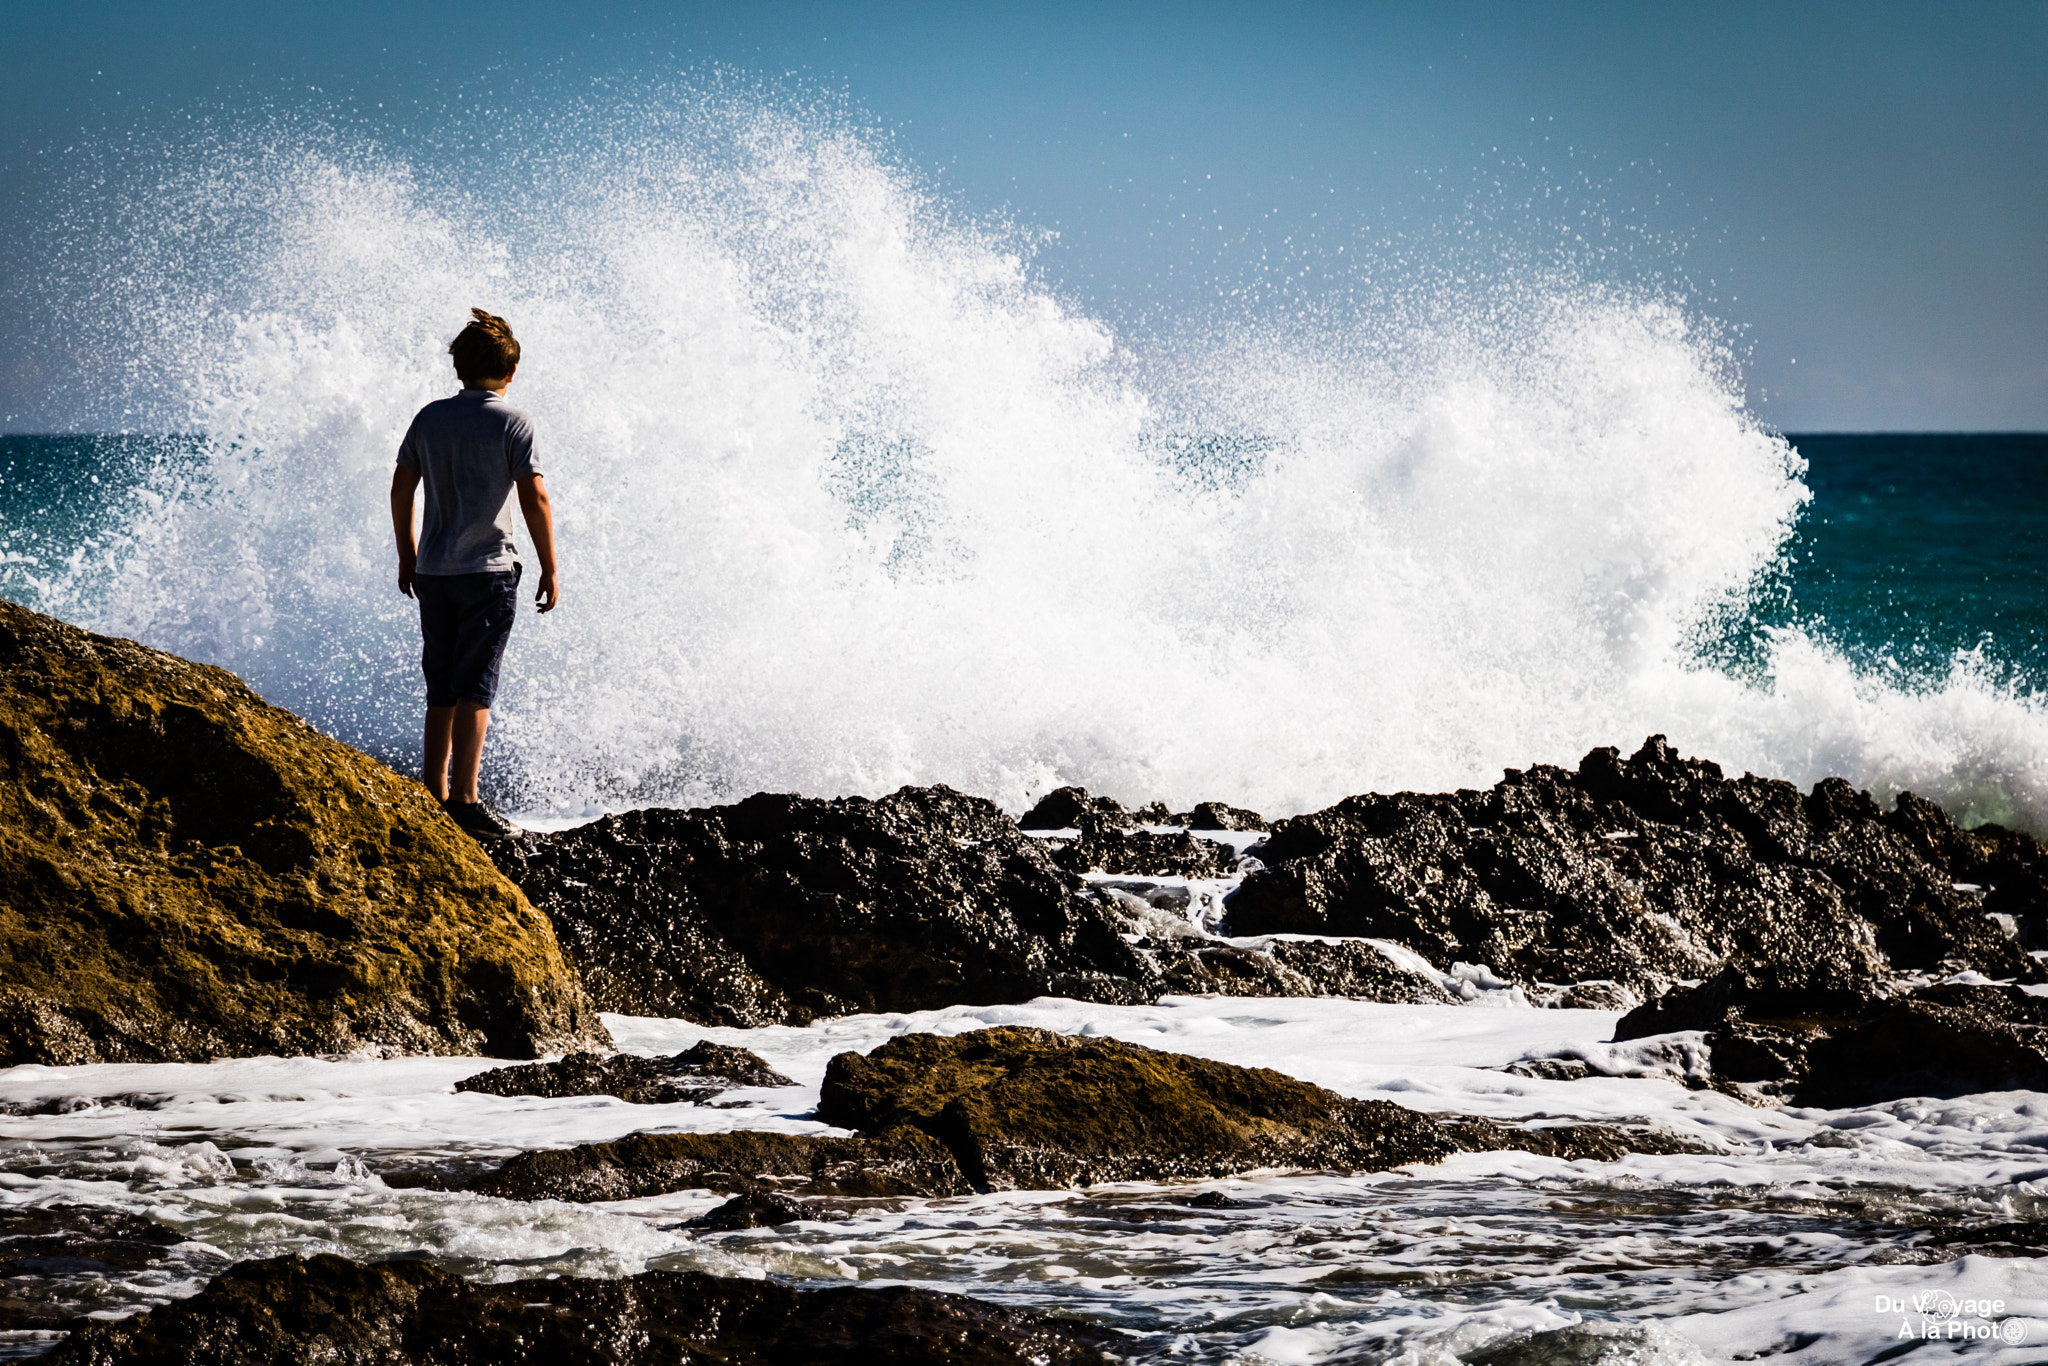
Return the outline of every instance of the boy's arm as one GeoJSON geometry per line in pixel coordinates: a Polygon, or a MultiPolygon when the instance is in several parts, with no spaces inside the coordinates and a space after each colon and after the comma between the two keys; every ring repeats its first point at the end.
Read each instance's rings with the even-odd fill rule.
{"type": "Polygon", "coordinates": [[[422,477],[419,469],[402,465],[395,468],[390,493],[390,505],[399,561],[398,588],[407,597],[413,597],[416,572],[417,548],[413,526],[414,496],[422,477]]]}
{"type": "Polygon", "coordinates": [[[536,597],[537,610],[542,613],[550,612],[560,602],[550,500],[540,474],[519,477],[516,481],[519,502],[541,571],[536,597]]]}

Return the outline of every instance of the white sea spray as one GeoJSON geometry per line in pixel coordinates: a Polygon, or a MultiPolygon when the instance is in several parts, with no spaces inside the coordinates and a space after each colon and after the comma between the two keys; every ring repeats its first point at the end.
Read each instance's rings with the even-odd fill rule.
{"type": "Polygon", "coordinates": [[[1803,783],[1839,772],[1885,796],[1908,786],[1974,819],[2048,827],[2048,722],[2039,699],[1960,657],[1946,681],[1923,687],[1860,672],[1821,638],[1780,630],[1739,678],[1700,662],[1699,632],[1731,619],[1781,552],[1805,499],[1798,456],[1746,412],[1721,334],[1678,299],[1533,269],[1466,292],[1379,282],[1350,313],[1123,337],[1046,286],[1030,266],[1030,234],[968,218],[844,114],[714,83],[538,110],[497,143],[399,151],[284,115],[194,134],[81,218],[67,279],[113,420],[201,432],[209,451],[197,470],[161,476],[90,556],[37,580],[46,607],[231,669],[329,731],[404,763],[419,703],[409,606],[392,591],[384,473],[413,409],[449,388],[444,343],[474,302],[512,318],[527,352],[513,398],[538,417],[566,563],[567,607],[519,627],[494,729],[494,782],[534,811],[719,800],[766,788],[828,794],[942,780],[1017,807],[1062,781],[1178,806],[1215,797],[1281,814],[1359,791],[1460,786],[1661,730],[1682,750],[1803,783]]]}

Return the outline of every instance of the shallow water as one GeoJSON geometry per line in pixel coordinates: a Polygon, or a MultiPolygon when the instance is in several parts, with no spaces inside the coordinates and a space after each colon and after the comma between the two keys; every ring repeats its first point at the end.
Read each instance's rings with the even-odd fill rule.
{"type": "MultiPolygon", "coordinates": [[[[606,1017],[624,1049],[668,1053],[705,1037],[753,1048],[799,1084],[727,1094],[736,1108],[454,1094],[452,1082],[491,1064],[479,1059],[251,1059],[211,1064],[10,1069],[0,1073],[0,1235],[14,1239],[123,1212],[168,1232],[140,1256],[101,1253],[102,1268],[50,1261],[13,1285],[64,1307],[108,1314],[190,1293],[228,1258],[329,1251],[360,1257],[423,1255],[470,1276],[614,1275],[679,1266],[805,1281],[909,1282],[1082,1316],[1132,1331],[1134,1355],[1167,1362],[1447,1361],[1522,1331],[1586,1322],[1661,1323],[1644,1361],[1732,1360],[1770,1351],[1796,1362],[1868,1362],[1897,1345],[1898,1317],[1875,1312],[1876,1296],[1939,1292],[2007,1301],[2002,1316],[2048,1321],[2048,1272],[2031,1259],[1964,1255],[1939,1240],[1953,1226],[2036,1219],[2048,1206],[2048,1095],[2016,1094],[1902,1102],[1838,1112],[1757,1109],[1671,1080],[1654,1048],[1605,1048],[1615,1015],[1510,1005],[1396,1006],[1339,1000],[1175,998],[1146,1008],[1057,1001],[826,1021],[807,1029],[711,1030],[675,1021],[606,1017]],[[909,1031],[957,1032],[1007,1022],[1104,1035],[1251,1065],[1272,1065],[1350,1095],[1490,1117],[1651,1121],[1694,1138],[1708,1152],[1595,1164],[1494,1152],[1375,1175],[1270,1174],[1170,1188],[1131,1185],[943,1200],[823,1201],[825,1217],[775,1229],[704,1235],[672,1227],[719,1202],[705,1191],[594,1206],[513,1202],[407,1186],[425,1173],[475,1171],[518,1149],[609,1139],[631,1132],[763,1127],[820,1133],[808,1117],[828,1058],[909,1031]],[[1505,1073],[1505,1064],[1569,1050],[1639,1073],[1560,1083],[1505,1073]]],[[[1986,1361],[2040,1360],[1999,1340],[1928,1344],[1986,1361]]]]}

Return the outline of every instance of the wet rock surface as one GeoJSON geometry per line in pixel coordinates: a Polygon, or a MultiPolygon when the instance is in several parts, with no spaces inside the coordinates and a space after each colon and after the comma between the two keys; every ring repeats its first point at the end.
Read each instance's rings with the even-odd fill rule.
{"type": "Polygon", "coordinates": [[[124,1321],[83,1326],[45,1359],[59,1366],[271,1366],[278,1362],[416,1363],[420,1366],[641,1366],[900,1363],[904,1366],[1008,1366],[1110,1363],[1121,1334],[956,1296],[908,1288],[797,1290],[773,1282],[658,1271],[617,1279],[535,1279],[497,1285],[475,1285],[416,1261],[367,1265],[322,1255],[244,1262],[219,1275],[198,1295],[124,1321]]]}
{"type": "Polygon", "coordinates": [[[1906,793],[1890,812],[1837,778],[1804,793],[1790,783],[1747,776],[1730,780],[1711,762],[1681,758],[1658,736],[1625,760],[1613,749],[1595,749],[1574,772],[1549,766],[1511,772],[1490,791],[1354,796],[1328,809],[1280,822],[1257,852],[1262,864],[1229,900],[1227,928],[1234,935],[1296,933],[1368,936],[1405,945],[1442,969],[1460,961],[1487,965],[1520,982],[1553,984],[1605,978],[1648,998],[1676,982],[1707,977],[1729,962],[1790,963],[1852,981],[1970,967],[1989,976],[2035,980],[2042,975],[2023,947],[2039,935],[2048,904],[2048,860],[2031,837],[1991,827],[1963,832],[1939,808],[1906,793]]]}
{"type": "Polygon", "coordinates": [[[55,1329],[77,1316],[77,1304],[94,1300],[110,1278],[135,1273],[179,1274],[188,1271],[187,1265],[173,1265],[168,1250],[187,1241],[184,1235],[142,1215],[100,1206],[57,1205],[13,1209],[0,1214],[0,1330],[55,1329]]]}
{"type": "Polygon", "coordinates": [[[1110,1039],[1004,1026],[951,1037],[923,1034],[899,1036],[866,1055],[841,1054],[831,1062],[821,1094],[819,1118],[862,1131],[916,1129],[945,1143],[976,1190],[1053,1189],[1115,1181],[1189,1181],[1258,1168],[1370,1171],[1438,1161],[1453,1152],[1515,1149],[1570,1159],[1610,1160],[1629,1151],[1694,1151],[1671,1133],[1590,1124],[1522,1127],[1459,1116],[1430,1116],[1384,1101],[1357,1101],[1267,1068],[1248,1068],[1110,1039]]]}
{"type": "Polygon", "coordinates": [[[0,1064],[202,1060],[227,1056],[388,1051],[526,1056],[609,1042],[547,922],[443,813],[422,787],[261,700],[233,675],[124,641],[94,635],[0,601],[0,1064]]]}
{"type": "Polygon", "coordinates": [[[681,1227],[708,1232],[737,1231],[762,1227],[776,1227],[811,1217],[818,1212],[800,1201],[768,1191],[749,1191],[735,1196],[703,1215],[685,1222],[681,1227]]]}
{"type": "Polygon", "coordinates": [[[1945,1097],[2002,1090],[2048,1090],[2048,1000],[2013,986],[1944,984],[1888,992],[1877,986],[1786,968],[1731,967],[1694,988],[1675,990],[1627,1014],[1616,1026],[1617,1041],[1687,1030],[1705,1031],[1713,1083],[1750,1098],[1834,1108],[1915,1096],[1945,1097]]]}
{"type": "Polygon", "coordinates": [[[735,1088],[787,1086],[796,1084],[750,1051],[705,1040],[669,1058],[575,1053],[555,1062],[496,1069],[457,1081],[455,1090],[503,1096],[562,1096],[607,1095],[636,1104],[702,1103],[735,1088]]]}
{"type": "Polygon", "coordinates": [[[1632,1152],[1663,1154],[1712,1152],[1716,1150],[1668,1131],[1643,1124],[1624,1126],[1588,1123],[1508,1125],[1487,1119],[1465,1116],[1442,1116],[1448,1136],[1464,1151],[1519,1151],[1571,1161],[1614,1161],[1632,1152]]]}
{"type": "Polygon", "coordinates": [[[914,1129],[891,1129],[872,1139],[741,1131],[711,1134],[642,1134],[613,1142],[520,1154],[472,1186],[482,1194],[511,1199],[617,1200],[695,1188],[737,1194],[766,1192],[790,1195],[874,1198],[964,1195],[971,1189],[944,1145],[914,1129]]]}
{"type": "Polygon", "coordinates": [[[1355,1101],[1268,1069],[1245,1068],[1103,1038],[1078,1037],[1025,1028],[995,1028],[949,1038],[928,1034],[902,1035],[865,1055],[841,1054],[829,1064],[817,1113],[824,1122],[869,1133],[909,1127],[943,1142],[976,1190],[1052,1189],[1122,1180],[1185,1181],[1268,1167],[1368,1171],[1440,1159],[1457,1148],[1434,1120],[1385,1101],[1355,1101]]]}
{"type": "Polygon", "coordinates": [[[1048,994],[1103,1001],[1147,1000],[1148,967],[1081,879],[1057,865],[1043,842],[1024,836],[995,804],[936,787],[908,788],[878,801],[759,794],[735,805],[690,811],[653,809],[612,816],[552,838],[495,847],[502,866],[552,918],[600,1008],[722,1025],[803,1024],[818,1016],[1019,1001],[1048,994]]]}

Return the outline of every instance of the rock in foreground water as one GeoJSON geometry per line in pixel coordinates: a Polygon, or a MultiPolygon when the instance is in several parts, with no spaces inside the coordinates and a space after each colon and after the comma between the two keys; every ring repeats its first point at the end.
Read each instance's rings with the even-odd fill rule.
{"type": "Polygon", "coordinates": [[[944,1143],[977,1190],[1052,1189],[1124,1180],[1189,1181],[1260,1168],[1375,1170],[1440,1159],[1458,1148],[1434,1119],[1387,1102],[1352,1100],[1269,1069],[1248,1068],[1102,1038],[1007,1026],[949,1037],[927,1034],[900,1035],[865,1055],[841,1053],[828,1066],[817,1114],[826,1122],[870,1134],[911,1127],[944,1143]]]}
{"type": "Polygon", "coordinates": [[[2031,837],[1991,827],[1962,832],[1940,809],[1907,793],[1889,813],[1841,779],[1827,779],[1807,794],[1788,783],[1747,776],[1729,781],[1712,762],[1680,759],[1658,735],[1625,761],[1612,749],[1595,749],[1574,772],[1548,766],[1513,772],[1488,792],[1355,796],[1325,810],[1280,822],[1256,854],[1263,863],[1229,900],[1227,924],[1233,934],[1307,933],[1370,936],[1407,946],[1442,968],[1462,959],[1529,984],[1611,979],[1649,998],[1677,981],[1703,979],[1731,961],[1798,965],[1846,980],[1879,980],[1899,972],[1974,969],[1990,976],[2038,981],[2041,971],[2023,950],[2048,914],[2048,857],[2031,837]]]}
{"type": "Polygon", "coordinates": [[[269,1366],[290,1361],[389,1366],[754,1366],[760,1363],[801,1363],[805,1366],[1026,1366],[1110,1366],[1120,1334],[957,1296],[901,1287],[797,1291],[773,1282],[656,1271],[618,1279],[560,1278],[480,1286],[411,1260],[366,1266],[332,1255],[244,1262],[222,1273],[196,1296],[124,1320],[84,1326],[46,1358],[55,1366],[269,1366]]]}
{"type": "Polygon", "coordinates": [[[1456,1151],[1515,1149],[1572,1160],[1610,1160],[1628,1151],[1683,1152],[1690,1146],[1666,1132],[1595,1125],[1516,1127],[1465,1117],[1425,1115],[1382,1100],[1354,1100],[1266,1068],[1249,1068],[1102,1038],[1003,1026],[953,1036],[900,1035],[867,1054],[840,1053],[829,1065],[817,1118],[860,1134],[854,1138],[751,1132],[637,1135],[617,1142],[521,1154],[475,1185],[482,1194],[518,1199],[618,1200],[688,1189],[795,1197],[949,1196],[978,1191],[1065,1189],[1119,1181],[1184,1183],[1266,1168],[1365,1171],[1436,1162],[1456,1151]]]}
{"type": "Polygon", "coordinates": [[[1913,1096],[1943,1097],[2008,1090],[2048,1090],[2048,1000],[2013,986],[1942,984],[1886,994],[1870,986],[1794,969],[1731,967],[1694,988],[1675,990],[1623,1017],[1615,1029],[1617,1041],[1687,1030],[1706,1032],[1713,1083],[1747,1098],[1828,1107],[1860,1105],[1913,1096]]]}
{"type": "Polygon", "coordinates": [[[668,1057],[573,1053],[557,1061],[494,1069],[457,1081],[455,1091],[497,1095],[549,1097],[607,1095],[635,1104],[702,1103],[726,1091],[743,1087],[778,1087],[796,1084],[750,1051],[705,1040],[682,1052],[668,1057]]]}
{"type": "Polygon", "coordinates": [[[609,1042],[545,918],[495,870],[422,787],[263,701],[228,672],[88,632],[0,601],[0,1064],[196,1060],[226,1056],[387,1051],[525,1056],[609,1042]]]}
{"type": "Polygon", "coordinates": [[[636,1198],[695,1188],[740,1195],[758,1192],[861,1198],[965,1195],[971,1189],[947,1147],[917,1130],[903,1129],[867,1138],[797,1135],[752,1131],[700,1134],[639,1134],[613,1142],[521,1153],[473,1185],[478,1193],[506,1199],[557,1199],[589,1202],[636,1198]]]}

